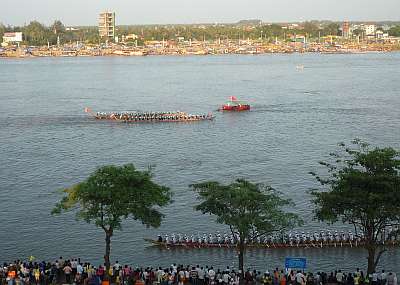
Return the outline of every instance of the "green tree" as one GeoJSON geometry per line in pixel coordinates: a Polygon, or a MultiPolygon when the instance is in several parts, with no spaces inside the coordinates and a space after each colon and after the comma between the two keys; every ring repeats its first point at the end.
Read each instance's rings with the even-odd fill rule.
{"type": "Polygon", "coordinates": [[[1,22],[0,25],[0,38],[2,39],[3,36],[6,30],[6,28],[1,22]]]}
{"type": "Polygon", "coordinates": [[[105,239],[106,245],[104,258],[106,267],[106,273],[108,277],[110,265],[111,238],[116,230],[122,230],[122,220],[130,217],[149,227],[158,227],[163,219],[163,215],[158,208],[164,206],[171,202],[171,196],[170,189],[159,185],[153,182],[151,170],[143,171],[136,170],[132,163],[121,166],[104,166],[98,169],[84,181],[64,190],[66,194],[56,206],[53,210],[51,214],[59,214],[65,211],[77,209],[76,217],[89,223],[93,223],[105,231],[105,239]]]}
{"type": "Polygon", "coordinates": [[[84,35],[87,43],[92,44],[98,44],[100,42],[104,42],[105,40],[100,38],[98,31],[91,31],[84,35]]]}
{"type": "Polygon", "coordinates": [[[353,29],[352,34],[356,36],[361,36],[364,32],[364,30],[362,29],[358,29],[360,28],[354,30],[353,29]]]}
{"type": "Polygon", "coordinates": [[[51,30],[54,34],[58,35],[62,35],[61,34],[65,33],[65,27],[60,20],[55,20],[51,27],[51,30]]]}
{"type": "Polygon", "coordinates": [[[255,184],[242,179],[238,179],[229,185],[222,185],[218,182],[211,181],[190,185],[198,193],[198,197],[202,202],[195,206],[195,210],[200,211],[204,214],[211,214],[217,217],[216,222],[228,225],[235,240],[238,245],[239,253],[239,268],[241,271],[241,279],[243,282],[245,245],[245,239],[252,240],[257,237],[271,234],[277,232],[281,232],[301,223],[301,220],[294,214],[285,212],[282,208],[293,204],[289,199],[282,199],[272,187],[262,184],[255,184]]]}
{"type": "Polygon", "coordinates": [[[319,27],[316,23],[312,22],[304,22],[303,26],[304,28],[304,32],[310,36],[311,37],[317,37],[319,33],[319,27]]]}
{"type": "Polygon", "coordinates": [[[339,35],[339,31],[340,25],[337,23],[330,23],[324,27],[322,31],[323,35],[327,36],[328,35],[339,35]]]}
{"type": "Polygon", "coordinates": [[[33,45],[44,45],[48,43],[49,42],[51,43],[55,41],[55,37],[47,27],[36,21],[32,21],[28,26],[24,27],[23,32],[25,36],[26,41],[30,44],[33,45]]]}
{"type": "Polygon", "coordinates": [[[54,35],[53,39],[54,37],[57,43],[58,42],[58,38],[60,39],[60,43],[64,38],[65,32],[66,32],[65,27],[60,20],[55,20],[53,24],[51,25],[50,30],[54,35]]]}
{"type": "Polygon", "coordinates": [[[320,183],[324,191],[313,190],[312,193],[316,207],[315,213],[317,219],[331,223],[341,221],[355,227],[356,234],[361,233],[365,239],[364,247],[368,250],[368,273],[374,272],[382,254],[386,251],[385,246],[381,241],[382,234],[388,227],[400,225],[400,163],[399,152],[391,148],[371,148],[366,144],[357,139],[352,142],[352,148],[340,143],[339,151],[331,153],[332,161],[319,163],[327,168],[328,174],[321,177],[315,173],[311,173],[320,183]]]}
{"type": "Polygon", "coordinates": [[[400,25],[393,27],[389,29],[389,35],[391,36],[400,37],[400,25]]]}

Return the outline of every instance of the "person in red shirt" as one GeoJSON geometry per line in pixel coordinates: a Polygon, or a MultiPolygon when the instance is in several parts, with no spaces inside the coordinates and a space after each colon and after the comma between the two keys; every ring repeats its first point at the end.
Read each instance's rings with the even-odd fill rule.
{"type": "Polygon", "coordinates": [[[96,275],[101,279],[99,280],[103,281],[105,271],[103,266],[101,265],[100,265],[96,272],[96,275]]]}
{"type": "Polygon", "coordinates": [[[284,270],[281,270],[279,283],[281,284],[279,285],[286,285],[286,281],[287,281],[286,277],[283,271],[284,270]]]}

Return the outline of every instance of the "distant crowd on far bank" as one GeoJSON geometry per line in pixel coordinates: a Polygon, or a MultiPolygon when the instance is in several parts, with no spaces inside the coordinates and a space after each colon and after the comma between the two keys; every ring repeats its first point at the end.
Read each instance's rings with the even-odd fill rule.
{"type": "Polygon", "coordinates": [[[210,55],[243,54],[254,55],[278,53],[279,54],[304,53],[333,54],[346,54],[378,52],[392,52],[400,50],[400,39],[398,42],[370,43],[345,43],[341,44],[329,43],[289,43],[285,42],[271,43],[247,40],[241,40],[239,41],[231,41],[227,43],[204,42],[194,42],[189,44],[181,43],[171,43],[167,45],[157,41],[154,41],[142,46],[129,46],[111,43],[107,44],[68,44],[57,46],[12,46],[0,48],[0,57],[15,58],[44,57],[64,57],[87,56],[135,56],[168,55],[182,56],[189,55],[210,55]]]}
{"type": "MultiPolygon", "coordinates": [[[[223,268],[216,268],[212,266],[186,265],[187,266],[174,264],[168,267],[133,267],[129,265],[122,265],[118,261],[109,269],[108,276],[104,265],[94,266],[93,264],[76,259],[65,260],[61,257],[53,262],[42,261],[38,262],[17,260],[11,263],[4,263],[0,270],[0,285],[39,285],[62,284],[87,285],[106,285],[110,284],[123,285],[239,285],[241,272],[229,267],[223,268]]],[[[379,273],[366,274],[358,268],[353,272],[343,272],[339,270],[328,272],[306,272],[276,268],[263,271],[254,270],[249,268],[244,274],[244,285],[372,285],[397,285],[397,278],[396,273],[383,270],[379,273]]]]}

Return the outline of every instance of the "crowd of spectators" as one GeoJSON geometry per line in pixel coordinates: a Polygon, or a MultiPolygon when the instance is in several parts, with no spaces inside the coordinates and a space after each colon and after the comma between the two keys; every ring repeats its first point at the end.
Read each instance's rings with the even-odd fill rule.
{"type": "MultiPolygon", "coordinates": [[[[156,268],[149,267],[145,268],[122,265],[117,262],[111,266],[108,275],[104,265],[95,266],[87,262],[83,263],[80,259],[65,260],[61,257],[53,262],[45,262],[23,261],[17,260],[12,263],[4,263],[0,270],[0,285],[49,285],[54,284],[95,285],[115,284],[120,285],[239,285],[241,272],[228,267],[222,269],[211,266],[186,266],[173,264],[169,267],[165,268],[160,267],[156,268]]],[[[378,273],[366,274],[357,268],[354,272],[344,272],[337,270],[328,273],[322,272],[306,272],[276,268],[273,270],[264,272],[248,269],[244,273],[243,285],[397,285],[397,277],[395,273],[382,271],[378,273]]]]}

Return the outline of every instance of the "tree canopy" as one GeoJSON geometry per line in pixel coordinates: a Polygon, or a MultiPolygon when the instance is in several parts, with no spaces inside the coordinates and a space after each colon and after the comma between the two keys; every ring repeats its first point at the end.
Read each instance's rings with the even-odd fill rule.
{"type": "Polygon", "coordinates": [[[52,32],[57,35],[59,35],[65,33],[65,27],[61,21],[59,20],[55,20],[51,27],[52,32]]]}
{"type": "Polygon", "coordinates": [[[216,222],[223,224],[228,225],[236,241],[239,245],[239,266],[243,276],[243,261],[245,249],[245,240],[249,240],[261,236],[283,231],[293,227],[301,222],[299,218],[295,214],[286,212],[283,207],[292,205],[291,200],[281,198],[273,188],[267,185],[261,184],[255,184],[243,179],[239,179],[228,185],[223,185],[218,182],[211,181],[190,185],[198,194],[198,198],[201,202],[195,206],[196,210],[200,211],[204,214],[211,214],[216,216],[216,222]]]}
{"type": "Polygon", "coordinates": [[[0,38],[2,38],[6,30],[6,28],[1,22],[0,24],[0,38]]]}
{"type": "Polygon", "coordinates": [[[398,25],[389,29],[389,35],[391,36],[400,37],[400,25],[398,25]]]}
{"type": "Polygon", "coordinates": [[[108,273],[110,265],[110,242],[115,230],[122,230],[122,220],[130,217],[149,227],[158,227],[162,221],[163,215],[158,208],[166,205],[171,202],[171,196],[170,189],[164,186],[161,186],[152,181],[152,174],[150,170],[144,171],[136,170],[133,163],[121,166],[113,166],[115,165],[104,166],[98,169],[84,181],[64,190],[65,195],[52,211],[52,214],[59,214],[64,211],[75,210],[77,218],[96,225],[104,230],[106,237],[106,248],[105,261],[108,273]]]}
{"type": "Polygon", "coordinates": [[[355,226],[356,234],[361,233],[366,240],[364,245],[368,252],[368,274],[375,270],[381,255],[386,251],[380,239],[384,231],[389,227],[400,225],[400,163],[399,152],[392,148],[370,148],[369,145],[359,140],[353,140],[352,148],[340,143],[340,150],[330,154],[333,160],[319,163],[326,168],[328,174],[322,177],[315,173],[311,173],[320,183],[324,191],[314,190],[312,193],[316,207],[315,214],[317,219],[331,223],[339,221],[355,226]]]}
{"type": "Polygon", "coordinates": [[[47,27],[36,21],[31,21],[30,24],[25,27],[24,26],[23,32],[25,39],[27,42],[33,45],[46,45],[49,41],[49,43],[53,43],[55,40],[55,36],[47,27]]]}

